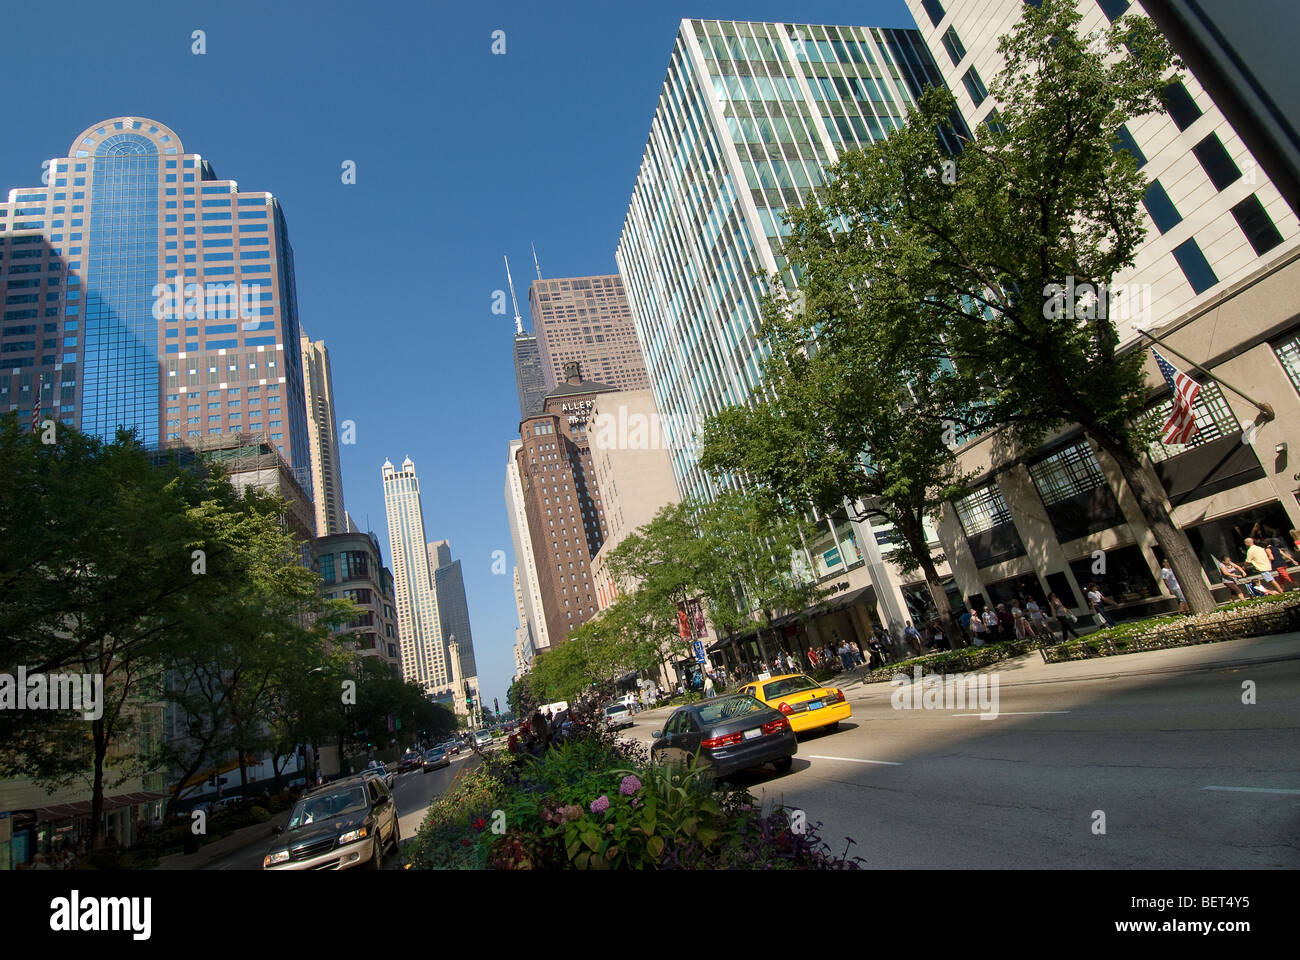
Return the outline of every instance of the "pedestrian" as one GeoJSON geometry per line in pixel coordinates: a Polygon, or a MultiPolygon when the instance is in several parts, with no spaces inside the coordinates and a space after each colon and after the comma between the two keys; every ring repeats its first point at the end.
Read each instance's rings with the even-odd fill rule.
{"type": "Polygon", "coordinates": [[[1247,549],[1245,567],[1260,576],[1262,588],[1266,594],[1280,594],[1284,592],[1277,582],[1273,569],[1273,562],[1268,550],[1258,544],[1251,538],[1247,538],[1243,541],[1247,549]]]}
{"type": "Polygon", "coordinates": [[[959,625],[962,632],[964,641],[969,644],[971,639],[970,632],[970,627],[972,616],[971,609],[967,606],[963,606],[963,611],[959,619],[959,625]]]}
{"type": "Polygon", "coordinates": [[[1288,566],[1297,562],[1295,557],[1291,553],[1286,542],[1279,536],[1273,536],[1268,542],[1270,552],[1273,563],[1273,572],[1280,583],[1287,585],[1284,590],[1295,584],[1288,570],[1288,566]]]}
{"type": "Polygon", "coordinates": [[[704,694],[706,698],[712,698],[714,694],[714,680],[711,672],[706,672],[704,679],[704,694]]]}
{"type": "Polygon", "coordinates": [[[913,625],[911,621],[907,619],[905,628],[903,632],[904,638],[910,648],[914,650],[920,656],[923,652],[920,633],[913,625]]]}
{"type": "Polygon", "coordinates": [[[1297,552],[1297,555],[1300,555],[1300,529],[1290,529],[1290,535],[1294,547],[1297,552]]]}
{"type": "Polygon", "coordinates": [[[980,647],[984,646],[987,629],[980,612],[974,611],[970,622],[971,636],[971,642],[973,646],[980,647]]]}
{"type": "Polygon", "coordinates": [[[815,648],[809,648],[807,655],[809,661],[812,669],[816,669],[819,662],[818,654],[815,648]]]}
{"type": "Polygon", "coordinates": [[[1186,613],[1190,611],[1176,576],[1172,570],[1169,559],[1165,558],[1162,562],[1160,576],[1172,595],[1178,600],[1180,613],[1186,613]]]}
{"type": "Polygon", "coordinates": [[[1227,586],[1232,597],[1241,599],[1245,599],[1250,595],[1244,587],[1243,582],[1248,575],[1245,570],[1227,557],[1223,559],[1214,558],[1223,582],[1227,586]]]}
{"type": "Polygon", "coordinates": [[[1100,620],[1103,627],[1113,627],[1114,623],[1106,612],[1106,603],[1114,603],[1113,599],[1105,596],[1095,582],[1088,584],[1086,595],[1090,608],[1100,620]]]}
{"type": "MultiPolygon", "coordinates": [[[[1050,593],[1047,599],[1048,605],[1052,612],[1052,616],[1056,619],[1061,631],[1061,642],[1065,643],[1067,639],[1067,633],[1072,636],[1078,637],[1074,627],[1077,622],[1077,617],[1069,610],[1065,606],[1055,593],[1050,593]]],[[[1048,636],[1052,635],[1049,630],[1048,636]]]]}
{"type": "Polygon", "coordinates": [[[935,620],[932,624],[931,635],[932,633],[932,647],[937,650],[944,650],[948,649],[948,644],[946,636],[943,631],[941,621],[935,620]]]}
{"type": "Polygon", "coordinates": [[[1046,615],[1041,607],[1034,599],[1030,597],[1025,606],[1025,612],[1028,618],[1033,633],[1036,637],[1045,635],[1050,636],[1051,632],[1046,623],[1046,615]]]}
{"type": "Polygon", "coordinates": [[[1000,637],[1000,621],[997,613],[991,605],[983,611],[982,617],[985,628],[985,642],[995,642],[1000,637]]]}
{"type": "Polygon", "coordinates": [[[861,649],[857,641],[855,640],[850,642],[850,646],[853,663],[855,667],[863,665],[863,657],[861,649]]]}
{"type": "MultiPolygon", "coordinates": [[[[1027,626],[1023,609],[1021,607],[1018,599],[1013,601],[1010,613],[1015,639],[1019,641],[1024,639],[1027,626]]],[[[1005,605],[999,604],[999,619],[1001,623],[1003,613],[1005,613],[1005,605]]]]}

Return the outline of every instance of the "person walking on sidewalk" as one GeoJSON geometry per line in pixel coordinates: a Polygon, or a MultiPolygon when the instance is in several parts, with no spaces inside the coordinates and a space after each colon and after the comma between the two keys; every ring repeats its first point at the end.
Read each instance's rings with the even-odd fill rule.
{"type": "Polygon", "coordinates": [[[908,645],[917,655],[921,655],[924,651],[922,645],[921,635],[909,619],[903,632],[904,638],[908,645]]]}
{"type": "Polygon", "coordinates": [[[1166,558],[1162,563],[1160,576],[1174,597],[1179,601],[1179,613],[1189,613],[1189,608],[1177,579],[1170,565],[1170,561],[1166,558]]]}
{"type": "Polygon", "coordinates": [[[1295,583],[1288,570],[1289,565],[1297,563],[1296,557],[1291,554],[1285,541],[1279,536],[1274,536],[1268,542],[1270,555],[1273,562],[1273,571],[1277,579],[1283,590],[1287,590],[1295,583]]]}
{"type": "Polygon", "coordinates": [[[1088,584],[1086,595],[1090,608],[1100,620],[1103,627],[1114,627],[1114,623],[1107,614],[1105,608],[1107,603],[1113,604],[1114,600],[1105,596],[1095,582],[1088,584]]]}
{"type": "MultiPolygon", "coordinates": [[[[1058,622],[1061,632],[1061,642],[1065,643],[1067,639],[1067,633],[1077,639],[1078,635],[1074,628],[1078,618],[1068,609],[1054,592],[1048,595],[1048,605],[1052,611],[1052,615],[1058,622]]],[[[1050,637],[1050,630],[1048,636],[1050,637]]]]}

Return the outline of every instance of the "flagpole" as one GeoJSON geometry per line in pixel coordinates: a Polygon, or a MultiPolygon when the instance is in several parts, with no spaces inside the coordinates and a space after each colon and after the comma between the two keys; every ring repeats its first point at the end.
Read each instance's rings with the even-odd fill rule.
{"type": "Polygon", "coordinates": [[[1220,386],[1227,389],[1236,394],[1257,408],[1264,416],[1265,421],[1272,421],[1276,415],[1271,405],[1254,399],[1245,393],[1220,378],[1193,360],[1177,351],[1165,342],[1146,331],[1135,327],[1134,329],[1141,335],[1146,337],[1174,356],[1183,361],[1220,386]]]}

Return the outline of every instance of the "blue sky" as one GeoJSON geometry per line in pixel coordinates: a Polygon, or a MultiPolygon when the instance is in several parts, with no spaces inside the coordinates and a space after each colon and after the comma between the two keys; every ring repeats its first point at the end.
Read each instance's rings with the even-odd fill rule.
{"type": "Polygon", "coordinates": [[[509,254],[524,317],[534,241],[545,277],[616,273],[614,253],[679,21],[688,17],[913,27],[904,0],[802,0],[452,3],[445,0],[371,4],[314,0],[310,3],[99,3],[5,4],[0,10],[0,34],[6,35],[5,94],[0,103],[0,191],[41,184],[41,160],[65,156],[75,135],[102,119],[126,115],[160,120],[242,189],[271,191],[284,207],[294,248],[302,327],[330,348],[338,417],[356,422],[356,444],[341,448],[345,503],[358,524],[374,529],[389,554],[379,465],[411,456],[420,474],[427,536],[449,540],[464,569],[482,691],[503,701],[513,671],[514,601],[511,577],[492,574],[492,551],[503,549],[513,564],[503,489],[507,444],[518,432],[518,406],[510,355],[513,318],[491,314],[492,292],[506,287],[501,255],[509,254]],[[191,33],[205,30],[207,54],[191,54],[191,33]],[[493,56],[491,34],[504,29],[507,53],[493,56]],[[356,162],[356,185],[341,183],[342,163],[356,162]]]}

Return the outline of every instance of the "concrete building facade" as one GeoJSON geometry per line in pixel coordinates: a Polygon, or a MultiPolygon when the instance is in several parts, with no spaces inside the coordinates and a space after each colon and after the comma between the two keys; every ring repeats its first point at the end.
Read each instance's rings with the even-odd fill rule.
{"type": "Polygon", "coordinates": [[[360,656],[376,658],[385,664],[395,677],[401,677],[401,659],[393,575],[383,564],[378,537],[372,532],[331,534],[318,538],[316,545],[318,567],[322,580],[321,590],[326,598],[350,599],[363,610],[357,618],[333,631],[336,642],[347,645],[360,656]]]}
{"type": "MultiPolygon", "coordinates": [[[[1290,444],[1300,442],[1300,221],[1196,75],[1187,71],[1164,91],[1168,113],[1128,122],[1116,133],[1121,147],[1133,153],[1150,184],[1145,202],[1149,231],[1132,267],[1115,277],[1114,289],[1127,289],[1136,314],[1116,321],[1121,350],[1147,350],[1146,330],[1167,345],[1161,352],[1202,386],[1194,408],[1199,432],[1185,445],[1151,444],[1147,451],[1177,523],[1187,531],[1216,595],[1225,596],[1215,558],[1244,559],[1243,538],[1300,527],[1299,476],[1289,456],[1290,444]],[[1253,401],[1269,405],[1276,415],[1267,420],[1253,401]]],[[[1159,578],[1160,559],[1155,542],[1115,464],[1076,428],[1065,428],[1033,450],[1016,449],[997,433],[973,439],[959,451],[961,466],[978,477],[973,494],[944,508],[939,534],[960,595],[975,606],[1000,602],[1014,594],[1055,592],[1077,610],[1085,610],[1084,587],[1094,581],[1119,602],[1118,617],[1134,617],[1176,605],[1159,578]]],[[[1022,16],[1020,0],[907,0],[970,126],[986,122],[996,106],[985,87],[1003,66],[995,42],[1022,16]]],[[[1101,30],[1120,16],[1145,16],[1141,3],[1078,0],[1082,30],[1101,30]]],[[[1170,392],[1148,350],[1146,366],[1151,392],[1146,416],[1164,422],[1171,405],[1170,392]]]]}
{"type": "Polygon", "coordinates": [[[311,467],[316,514],[316,527],[320,536],[349,532],[343,497],[339,448],[339,433],[335,410],[332,375],[328,349],[323,341],[314,341],[304,335],[301,339],[302,361],[311,467]]]}
{"type": "Polygon", "coordinates": [[[652,520],[662,507],[680,501],[668,454],[669,432],[659,418],[651,391],[647,389],[598,394],[592,406],[590,438],[594,476],[604,504],[607,532],[603,543],[591,563],[599,610],[608,607],[621,590],[606,568],[606,557],[630,533],[652,520]]]}
{"type": "Polygon", "coordinates": [[[505,498],[514,554],[516,561],[516,575],[520,581],[522,591],[519,627],[525,634],[530,650],[528,658],[535,652],[547,648],[550,644],[543,608],[537,560],[530,531],[521,473],[517,455],[522,448],[524,441],[517,439],[510,442],[506,471],[505,498]]]}

